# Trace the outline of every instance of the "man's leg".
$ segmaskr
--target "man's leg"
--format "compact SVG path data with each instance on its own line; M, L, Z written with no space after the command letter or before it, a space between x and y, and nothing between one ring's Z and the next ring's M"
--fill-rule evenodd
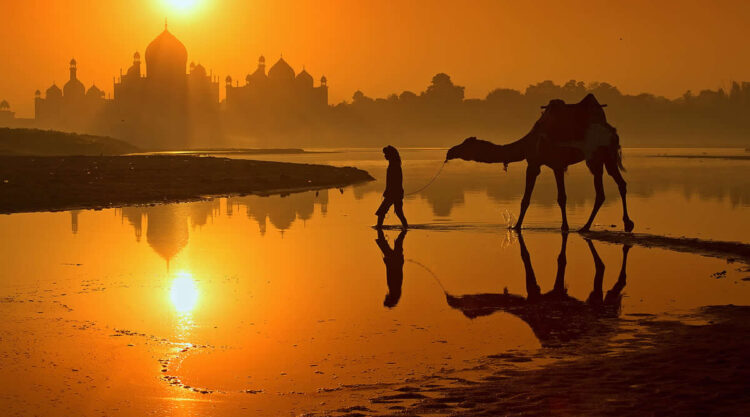
M408 223L403 212L403 200L399 200L394 203L394 210L396 214L400 220L404 229L408 229Z
M377 224L376 228L382 228L384 219L386 214L390 207L393 203L390 199L387 198L383 200L383 201L379 207L375 214L378 216Z

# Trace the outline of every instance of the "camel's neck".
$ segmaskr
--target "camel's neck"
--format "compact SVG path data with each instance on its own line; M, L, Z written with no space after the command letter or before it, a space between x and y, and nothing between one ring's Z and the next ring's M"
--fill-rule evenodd
M498 145L490 142L480 141L474 149L468 155L464 155L464 159L489 163L508 163L520 161L526 159L526 136L514 142L504 145Z
M527 153L527 137L525 137L506 145L500 145L499 148L500 148L497 152L499 157L502 158L498 162L508 163L513 162L521 161L526 159Z

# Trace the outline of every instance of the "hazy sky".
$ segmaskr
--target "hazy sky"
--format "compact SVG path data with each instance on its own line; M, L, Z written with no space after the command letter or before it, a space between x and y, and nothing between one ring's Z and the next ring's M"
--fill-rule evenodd
M223 79L228 74L240 80L255 69L260 53L272 64L282 55L298 72L304 66L318 80L323 73L328 77L332 104L348 98L358 89L375 98L403 90L422 91L436 72L447 72L457 84L467 86L467 97L484 97L493 87L525 88L528 84L547 79L563 82L569 79L610 82L626 93L652 92L674 98L686 91L725 86L732 80L750 80L749 28L750 1L661 1L595 0L559 1L319 0L23 0L0 0L0 99L6 98L19 116L30 117L33 113L33 94L36 89L43 91L55 81L60 87L68 80L68 62L72 56L78 61L79 77L88 88L93 81L108 94L112 92L112 79L131 64L133 51L143 52L150 41L162 31L167 16L170 30L188 47L189 59L212 70Z

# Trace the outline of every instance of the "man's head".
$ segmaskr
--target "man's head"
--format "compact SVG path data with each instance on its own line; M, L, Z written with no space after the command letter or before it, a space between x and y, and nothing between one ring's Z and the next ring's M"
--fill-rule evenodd
M384 155L386 160L400 162L400 156L396 148L390 145L388 145L382 149Z

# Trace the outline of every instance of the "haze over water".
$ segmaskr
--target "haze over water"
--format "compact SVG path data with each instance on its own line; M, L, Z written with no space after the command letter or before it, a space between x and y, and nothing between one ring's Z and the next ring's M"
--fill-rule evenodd
M595 315L589 332L570 334L564 327L548 332L517 313L461 309L450 297L508 293L526 297L523 242L542 292L553 290L562 241L553 175L542 170L521 238L506 230L505 212L516 213L523 186L523 167L515 163L505 174L500 166L450 161L433 185L405 201L405 212L414 228L403 237L403 284L389 282L373 225L386 171L379 149L274 157L266 159L356 166L368 170L378 181L358 186L267 197L229 197L200 202L90 211L14 214L0 217L0 312L9 319L0 324L0 368L7 374L25 375L20 383L8 377L0 381L0 401L11 416L32 410L42 415L96 414L131 415L139 410L197 415L210 410L238 416L255 410L268 415L294 413L363 401L390 384L473 369L488 355L539 349L542 345L574 343L580 337L595 343L615 343L616 330L602 332L593 323L607 323L610 329L629 326L620 320L639 313L666 317L706 305L746 304L750 293L748 274L720 259L635 246L628 252L626 281L621 281L623 246L593 241L594 253L582 236L571 232L567 240L565 280L568 295L583 302L591 297L596 270L594 252L605 266L601 289L606 293L624 282L614 313ZM745 160L657 158L659 154L742 155L742 150L625 149L630 212L638 232L742 242L750 232L750 164ZM406 193L426 185L441 165L445 151L402 149ZM581 227L591 208L594 192L591 177L583 166L572 166L567 175L570 227ZM622 230L619 198L610 178L605 178L606 201L594 228ZM387 295L401 289L394 306L383 306ZM398 230L387 230L388 246L393 249ZM200 390L213 391L209 400Z

